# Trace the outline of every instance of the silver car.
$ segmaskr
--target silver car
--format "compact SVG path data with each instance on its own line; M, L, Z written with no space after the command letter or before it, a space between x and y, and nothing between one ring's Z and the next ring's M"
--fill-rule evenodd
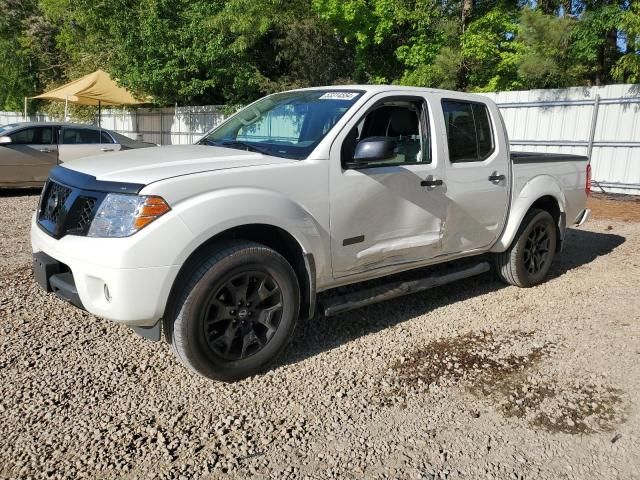
M155 144L135 140L111 131L92 126L67 123L41 122L24 122L0 126L0 188L13 187L40 187L46 180L50 170L53 166L82 157L123 150L151 147Z

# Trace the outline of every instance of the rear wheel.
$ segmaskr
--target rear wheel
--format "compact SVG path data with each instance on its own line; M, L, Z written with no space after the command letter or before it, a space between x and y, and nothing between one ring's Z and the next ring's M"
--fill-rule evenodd
M546 211L538 209L533 209L526 215L510 248L506 251L495 255L495 265L497 274L504 282L521 287L530 287L541 283L548 272L555 254L557 239L556 227L552 215Z
M286 260L274 250L254 242L239 242L220 247L214 254L204 260L184 286L173 317L167 323L172 348L180 360L191 369L211 379L231 381L249 376L262 370L283 351L291 337L298 317L300 298L299 287L294 271Z

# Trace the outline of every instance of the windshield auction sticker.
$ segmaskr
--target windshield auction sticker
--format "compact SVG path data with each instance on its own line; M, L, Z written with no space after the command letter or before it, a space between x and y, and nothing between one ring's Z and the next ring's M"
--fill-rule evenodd
M359 95L359 93L351 92L347 92L336 91L332 92L328 92L319 97L319 99L334 100L351 100Z

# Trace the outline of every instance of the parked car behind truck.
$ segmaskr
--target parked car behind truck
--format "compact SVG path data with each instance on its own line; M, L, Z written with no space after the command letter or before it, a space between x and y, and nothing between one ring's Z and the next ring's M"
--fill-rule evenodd
M42 186L48 177L49 171L53 166L87 156L124 150L151 147L155 144L134 140L112 131L92 126L67 123L45 122L23 122L0 126L0 187L33 187Z
M90 313L132 326L139 333L158 341L162 329L178 358L194 371L213 379L234 380L259 372L284 350L299 317L312 319L318 309L327 316L388 298L425 289L488 271L490 258L501 280L525 288L542 282L565 239L566 225L581 224L589 217L585 205L590 186L588 159L582 156L510 153L506 131L496 105L486 97L449 91L391 86L347 86L296 90L267 96L232 116L195 145L115 153L107 163L95 156L53 169L33 218L32 237L35 276L42 287ZM444 263L454 266L437 272L419 271L403 280L388 275ZM465 263L449 263L466 257ZM352 285L346 292L338 287Z

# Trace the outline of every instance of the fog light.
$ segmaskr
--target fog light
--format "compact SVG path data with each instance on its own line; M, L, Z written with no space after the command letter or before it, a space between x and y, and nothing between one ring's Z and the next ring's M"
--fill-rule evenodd
M106 283L104 285L104 295L107 302L111 302L111 297L109 289Z

